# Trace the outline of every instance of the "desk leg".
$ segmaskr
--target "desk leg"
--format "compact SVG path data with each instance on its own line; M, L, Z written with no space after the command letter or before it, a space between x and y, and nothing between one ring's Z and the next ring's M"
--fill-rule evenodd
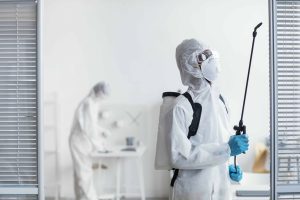
M116 163L117 163L117 167L116 171L117 169L116 176L116 200L120 200L120 186L121 182L120 184L121 176L121 159L117 158Z
M141 158L138 158L137 160L137 164L139 176L140 191L141 193L141 200L145 200L145 196L144 181L143 167L143 163Z

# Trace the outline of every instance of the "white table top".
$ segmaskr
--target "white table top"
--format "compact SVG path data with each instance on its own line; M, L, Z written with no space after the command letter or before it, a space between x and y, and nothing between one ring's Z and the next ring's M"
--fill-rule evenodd
M236 196L236 191L240 190L245 191L267 191L271 188L270 187L269 185L237 185L232 185L231 187L233 195L233 200L268 200L271 198L267 197L250 197L240 196Z
M231 188L232 190L233 196L233 200L269 200L269 197L256 197L238 196L236 195L236 191L245 191L249 192L258 191L268 191L270 188L270 174L264 174L248 172L244 172L242 181L239 183L232 182Z
M141 157L144 153L146 151L146 147L143 145L141 145L137 147L135 147L136 149L136 151L126 151L122 150L128 147L125 146L117 145L111 147L111 151L107 152L94 152L91 154L92 158L96 159L99 158L118 158L135 157Z

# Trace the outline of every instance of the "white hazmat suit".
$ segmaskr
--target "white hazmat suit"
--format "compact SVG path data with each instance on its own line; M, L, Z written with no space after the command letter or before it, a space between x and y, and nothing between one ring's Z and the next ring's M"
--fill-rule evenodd
M93 150L105 151L105 142L108 132L107 130L98 126L98 121L99 103L108 93L108 85L102 82L100 82L94 86L88 96L84 98L76 109L72 127L70 136L69 141L70 149L73 161L74 169L74 185L76 200L97 200L97 196L93 181L93 177L92 160L90 155Z
M191 95L194 102L202 105L202 112L197 134L189 139L187 138L188 130L193 117L193 111L191 106L187 99L182 95L176 98L174 105L167 114L164 124L170 132L169 141L167 147L171 164L173 168L179 169L179 173L174 185L171 189L170 200L226 200L231 199L230 182L228 171L228 163L230 156L230 148L227 143L232 131L229 121L229 114L227 109L227 105L220 100L220 93L214 82L210 84L204 77L199 67L194 67L198 65L196 56L207 48L206 46L193 39L189 40L185 40L176 48L176 59L183 84L189 87L187 92Z

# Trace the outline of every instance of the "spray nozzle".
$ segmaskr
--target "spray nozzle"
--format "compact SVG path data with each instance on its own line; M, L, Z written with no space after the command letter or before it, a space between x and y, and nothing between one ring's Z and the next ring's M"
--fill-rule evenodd
M256 32L258 28L262 25L262 22L258 24L254 29L253 33L253 37L255 37L257 34L257 32Z

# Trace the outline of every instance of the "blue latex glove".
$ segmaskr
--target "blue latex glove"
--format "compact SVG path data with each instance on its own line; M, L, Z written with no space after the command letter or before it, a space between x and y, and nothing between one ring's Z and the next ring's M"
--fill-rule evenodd
M230 147L231 152L231 156L235 156L247 151L249 146L249 143L248 136L244 134L240 135L234 135L230 137L228 144Z
M232 180L237 182L241 181L242 177L243 177L243 173L241 168L239 167L241 166L237 166L237 173L234 165L230 165L229 168L229 175Z

